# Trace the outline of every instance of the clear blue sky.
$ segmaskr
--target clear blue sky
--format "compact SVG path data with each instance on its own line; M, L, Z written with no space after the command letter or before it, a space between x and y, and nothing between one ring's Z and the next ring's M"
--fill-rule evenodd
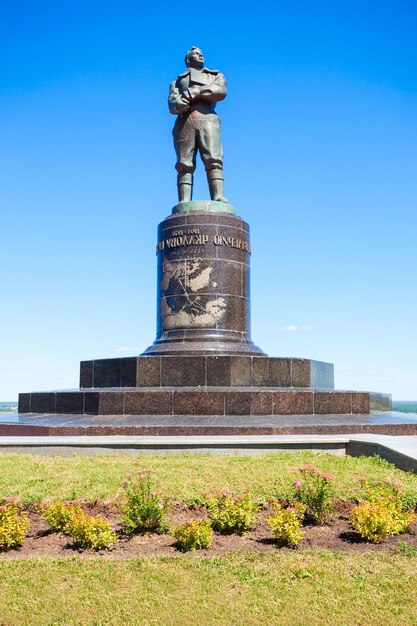
M394 399L417 399L417 6L415 2L269 2L167 3L18 0L2 4L0 15L1 94L0 99L0 285L0 400L15 400L18 392L77 387L79 360L139 354L155 339L156 262L156 224L167 216L177 199L171 130L174 120L166 105L169 82L184 69L183 58L191 44L202 47L208 67L221 69L228 81L228 98L217 107L222 120L227 197L252 227L252 337L269 355L313 358L335 363L336 387L392 392ZM208 197L199 163L195 198Z

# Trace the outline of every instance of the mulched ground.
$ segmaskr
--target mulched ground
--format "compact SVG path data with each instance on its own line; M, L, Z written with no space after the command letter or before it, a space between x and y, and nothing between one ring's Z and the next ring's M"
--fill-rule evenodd
M86 559L99 556L103 558L121 560L145 556L171 556L183 554L176 549L174 539L170 534L136 535L127 538L123 533L119 513L110 505L102 504L84 508L89 515L102 516L110 521L118 536L118 543L109 550L96 551L92 550L81 550L75 547L71 539L59 533L52 532L47 524L32 507L27 510L31 524L26 540L20 548L0 553L0 561L44 556L55 557L67 557L76 555ZM304 525L305 537L296 550L314 549L361 553L366 552L398 552L398 541L403 541L417 549L417 519L412 523L410 532L390 538L379 544L373 544L362 540L358 534L353 531L348 522L349 510L355 505L341 501L337 505L337 511L330 522L325 526ZM255 528L242 536L216 534L211 549L191 552L186 555L202 556L221 556L231 551L242 550L256 552L288 551L290 548L277 547L273 534L266 521L272 511L267 505L257 513L257 522ZM189 508L180 503L170 506L169 522L172 527L191 518L207 518L205 507Z

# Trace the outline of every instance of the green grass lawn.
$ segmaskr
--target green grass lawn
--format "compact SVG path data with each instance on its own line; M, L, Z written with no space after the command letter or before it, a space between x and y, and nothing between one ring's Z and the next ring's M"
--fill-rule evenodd
M194 557L158 558L124 561L99 560L81 561L76 558L61 560L46 559L3 563L1 567L0 592L0 621L1 625L64 624L135 624L212 625L272 624L281 626L344 625L417 625L417 558L371 554L360 555L308 552L301 553L293 552L266 555L234 553L220 559Z
M399 553L339 553L301 550L277 550L271 553L229 553L222 557L200 557L198 553L168 557L115 560L110 553L101 557L56 559L52 558L7 560L0 555L0 625L99 624L223 625L272 624L281 626L350 625L417 625L417 557ZM296 468L311 462L321 469L334 475L335 496L343 499L360 497L358 477L399 480L410 489L417 490L417 475L404 472L378 458L357 458L301 453L246 457L196 456L176 456L132 457L126 456L74 457L70 458L7 454L0 454L0 496L18 495L25 504L40 499L110 500L116 496L127 473L143 469L152 469L162 492L175 500L191 501L209 488L224 487L236 494L249 487L255 495L265 497L284 492L299 475Z
M135 457L116 455L90 457L84 456L66 458L16 454L0 454L0 496L18 495L25 504L41 499L77 499L90 501L111 499L116 496L127 473L145 469L151 469L164 494L175 500L190 501L204 491L217 487L224 487L237 494L248 487L255 496L268 497L275 493L282 493L291 486L292 482L300 478L297 468L307 463L314 463L321 469L334 475L334 486L337 498L348 499L359 495L360 487L358 477L383 480L389 478L402 481L406 486L417 490L417 475L404 472L378 457L340 457L324 454L319 455L307 452L295 454L276 454L253 456L204 456L198 455L176 456L153 456Z

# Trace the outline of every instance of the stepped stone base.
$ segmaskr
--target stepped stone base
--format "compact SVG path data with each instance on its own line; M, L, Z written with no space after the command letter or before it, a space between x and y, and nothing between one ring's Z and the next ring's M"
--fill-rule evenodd
M161 443L154 441L151 447L155 449L166 446L163 441L166 437L192 438L198 436L230 437L234 439L240 435L262 435L268 437L275 435L340 435L346 433L376 433L388 435L417 435L417 415L407 415L386 411L381 413L346 415L289 416L197 416L90 416L71 414L17 414L3 415L0 420L0 437L27 437L62 436L67 437L92 436L121 437L114 448L111 442L105 444L107 448L129 450L129 442L123 442L123 437L132 437L141 439L141 446L147 437L162 437ZM30 445L17 442L3 442L3 446L0 450L6 450L7 445L24 446L18 451L30 450ZM71 441L66 443L80 454L87 444ZM183 449L194 450L192 441L184 443ZM263 449L274 445L264 442L259 447ZM224 441L217 446L219 450L224 448ZM65 454L65 448L56 453Z
M365 416L374 411L391 411L391 396L366 392L334 390L334 370L332 364L306 359L268 357L250 338L250 262L251 250L249 225L235 214L235 209L226 203L207 201L191 201L177 204L171 215L159 224L156 249L157 263L157 329L155 342L138 357L81 361L79 390L25 393L19 395L19 413L37 421L36 428L42 428L42 421L73 416L91 416L84 420L106 422L114 429L121 420L135 422L147 419L165 423L172 419L193 423L193 427L211 418L225 421L219 428L256 428L255 422L264 416L268 421L280 416L306 416L306 422L310 417L328 415Z
M303 389L293 390L282 388L267 389L249 387L233 388L216 387L210 388L187 387L179 389L171 388L148 388L144 389L126 388L87 389L75 391L24 393L19 395L19 413L103 415L115 416L119 415L200 416L241 416L317 415L332 414L341 415L368 414L372 411L391 411L391 396L369 392L339 391Z
M235 355L211 356L164 356L154 355L80 362L80 390L19 394L19 413L97 415L106 416L231 416L323 415L327 414L344 415L368 414L373 411L390 411L392 396L367 392L343 391L334 390L333 364L306 359Z
M334 389L334 369L332 364L307 359L291 358L276 358L257 356L156 356L149 356L83 361L80 365L80 388L127 387L215 387L220 386L231 387L319 388L326 389Z

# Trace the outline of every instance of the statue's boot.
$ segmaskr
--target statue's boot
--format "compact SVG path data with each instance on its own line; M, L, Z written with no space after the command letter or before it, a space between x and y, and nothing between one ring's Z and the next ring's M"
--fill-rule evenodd
M211 199L212 200L221 202L228 203L228 201L224 195L224 179L222 170L211 170L207 172L207 175Z
M185 172L180 172L182 173L178 173L177 178L178 198L179 202L191 201L192 197L193 183L193 174Z

